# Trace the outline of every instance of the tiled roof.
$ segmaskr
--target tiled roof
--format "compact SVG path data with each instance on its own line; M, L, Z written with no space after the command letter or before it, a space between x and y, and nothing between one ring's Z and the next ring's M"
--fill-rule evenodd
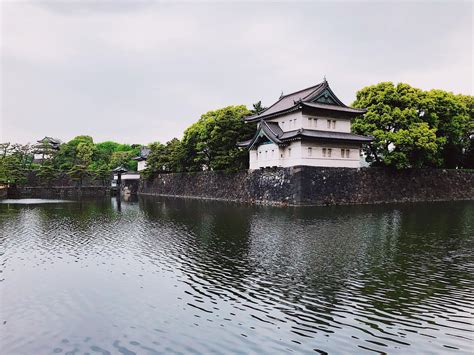
M145 159L148 157L151 151L152 150L148 147L141 147L140 154L141 157Z
M124 173L128 171L127 169L122 166L120 166L116 167L116 168L112 170L112 172L117 173Z
M133 157L132 160L140 161L145 160L147 159L151 151L150 147L142 146L140 150L140 152L138 156L137 157Z
M261 132L263 131L264 135L268 137L272 141L277 144L279 144L283 142L278 138L284 134L284 133L280 127L277 122L270 122L262 121L258 124L256 132L253 138L249 140L237 143L237 146L241 147L245 147L247 148L253 146L256 141L262 136Z
M369 136L356 135L351 133L327 131L301 129L287 132L283 132L277 123L271 122L261 121L258 126L256 133L252 139L238 143L238 147L243 147L250 148L258 141L261 136L261 131L263 131L264 135L274 143L277 144L284 144L290 141L303 138L319 140L333 140L350 142L361 143L369 143L374 139Z
M257 114L243 118L249 122L256 121L273 117L298 110L303 105L310 107L355 113L363 113L367 111L348 107L342 103L335 95L330 88L328 83L325 81L323 82L308 88L291 93L280 97L279 100L265 110ZM337 102L334 104L324 104L311 102L318 98L326 90L331 93L331 97Z
M302 102L302 105L310 107L323 109L328 110L334 110L347 112L361 114L362 114L368 111L365 109L361 109L349 107L344 107L332 105L322 104L310 102Z
M37 142L42 143L46 141L47 142L53 144L60 144L62 143L61 140L51 137L46 136L42 139L37 141Z
M319 139L328 140L338 140L358 142L363 143L367 143L371 142L374 138L367 136L357 135L352 133L338 132L329 131L313 130L302 129L298 130L286 132L282 135L280 139L284 141L290 140L299 137L303 137Z

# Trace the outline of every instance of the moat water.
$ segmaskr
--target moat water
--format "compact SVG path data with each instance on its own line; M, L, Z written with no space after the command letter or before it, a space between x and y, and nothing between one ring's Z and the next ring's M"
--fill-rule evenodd
M0 204L0 354L210 354L349 353L472 353L474 341L474 202L436 203L338 207L285 208L241 205L230 203L175 199L146 198L131 202L109 199L51 203L34 202L19 204L14 201Z

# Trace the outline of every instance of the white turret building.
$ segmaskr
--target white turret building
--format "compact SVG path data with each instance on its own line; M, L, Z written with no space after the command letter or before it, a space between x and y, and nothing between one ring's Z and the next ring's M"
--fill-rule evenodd
M245 122L257 122L257 129L253 138L247 141L238 143L240 147L248 148L250 157L250 169L273 167L308 166L360 168L361 164L361 146L370 142L372 138L351 133L351 119L366 112L366 110L348 107L337 98L326 81L319 84L281 97L276 103L259 113L245 118Z
M144 170L147 166L147 159L151 151L152 150L148 147L142 146L139 154L137 157L131 158L136 161L137 161L137 171L139 172Z

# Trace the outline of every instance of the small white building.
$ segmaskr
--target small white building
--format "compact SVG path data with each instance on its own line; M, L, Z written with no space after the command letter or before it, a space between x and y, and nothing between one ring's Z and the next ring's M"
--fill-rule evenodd
M253 138L247 141L239 143L240 147L248 148L250 157L250 169L270 167L311 166L328 167L342 167L357 168L361 167L361 160L360 153L362 145L370 142L372 138L351 133L351 119L366 112L366 110L348 107L337 98L326 81L319 84L281 97L277 102L258 114L244 118L246 122L257 122L257 129Z
M129 181L138 181L140 178L140 174L137 172L125 172L121 173L121 178L122 184L126 184ZM118 178L118 174L114 172L113 174L113 178L111 182L111 186L114 187L118 186L117 185Z
M56 152L59 151L62 142L58 139L46 136L42 139L37 141L37 143L34 147L33 158L34 163L40 163L46 160L51 159Z
M132 158L132 159L137 161L137 171L139 172L145 169L146 169L147 166L146 161L150 152L151 151L149 147L142 146L140 150L140 154L136 157Z

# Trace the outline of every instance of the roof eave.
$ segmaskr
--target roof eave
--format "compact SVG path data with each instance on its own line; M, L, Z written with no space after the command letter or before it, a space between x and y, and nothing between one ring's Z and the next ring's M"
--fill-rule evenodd
M367 109L362 109L349 107L347 106L343 107L343 106L330 105L320 104L316 104L311 102L307 102L303 101L301 104L302 105L309 108L321 109L322 110L335 111L347 113L359 114L363 114L367 112Z
M244 118L245 122L254 122L271 118L274 118L292 112L299 110L301 107L300 102L299 102L290 108L280 111L267 115L252 116Z

